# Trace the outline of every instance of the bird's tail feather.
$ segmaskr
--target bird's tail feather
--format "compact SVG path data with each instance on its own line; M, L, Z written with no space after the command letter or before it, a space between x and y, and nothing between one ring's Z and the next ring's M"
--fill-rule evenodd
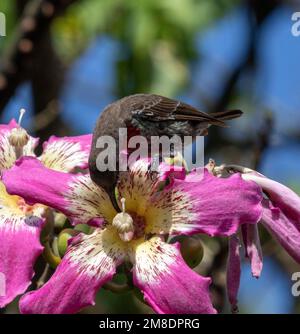
M239 117L244 113L240 110L236 109L234 110L230 110L221 112L211 113L209 115L221 121L234 119Z

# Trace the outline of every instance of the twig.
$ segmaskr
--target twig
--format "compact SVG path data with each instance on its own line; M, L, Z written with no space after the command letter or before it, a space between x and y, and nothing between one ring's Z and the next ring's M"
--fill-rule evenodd
M38 289L40 288L44 285L47 280L49 275L50 275L51 269L49 264L47 263L46 262L45 268L42 274L36 283L36 288Z
M62 14L64 10L77 0L31 0L25 5L23 13L20 18L20 22L17 26L11 42L4 51L0 67L0 112L2 111L10 99L14 94L16 89L23 81L27 80L31 82L34 104L34 111L36 114L45 109L50 101L56 100L59 96L64 74L63 67L52 45L50 29L51 24L58 15ZM37 133L38 137L44 134ZM56 130L59 124L55 124L55 125Z
M113 282L108 282L104 284L103 287L105 289L115 293L123 293L132 290L132 287L126 283L120 284Z

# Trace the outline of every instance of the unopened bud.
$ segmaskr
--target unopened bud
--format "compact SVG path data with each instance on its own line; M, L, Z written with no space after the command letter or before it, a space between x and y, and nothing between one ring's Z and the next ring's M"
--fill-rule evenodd
M90 234L93 230L94 229L90 226L86 224L79 224L77 225L73 228L77 231L81 232L85 234Z
M190 268L195 268L201 261L203 257L203 247L201 242L199 239L192 237L186 237L182 240L181 244L181 248L180 248L182 256L184 260Z
M66 229L64 229L59 235L57 241L57 245L58 251L60 256L63 257L67 249L68 245L68 240L73 237L79 234L80 232L70 228Z
M60 230L62 230L62 229L66 223L67 219L67 218L64 214L57 212L56 214L55 212L54 218L54 222L55 228L56 228Z

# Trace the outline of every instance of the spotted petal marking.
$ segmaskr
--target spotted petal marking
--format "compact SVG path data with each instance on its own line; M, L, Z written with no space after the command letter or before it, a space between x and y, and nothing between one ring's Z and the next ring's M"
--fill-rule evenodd
M59 171L63 171L68 172L74 170L75 167L84 168L88 168L88 158L91 146L92 135L88 134L89 135L85 135L74 137L61 137L51 136L49 140L43 144L43 152L40 159L45 166L52 169Z
M126 197L126 210L135 212L142 217L147 207L149 204L149 200L153 192L153 188L156 182L152 178L151 174L148 168L149 166L149 161L145 159L141 159L134 163L131 167L129 172L123 172L120 174L118 188L119 198Z
M92 235L79 235L73 239L64 258L49 281L40 289L26 294L20 301L20 307L21 313L46 314L52 314L61 313L65 314L72 313L76 313L84 307L90 305L94 305L94 301L96 293L101 286L112 278L115 273L117 266L124 260L124 250L112 233L107 230L104 231L97 229Z
M78 174L72 174L56 171L45 167L38 159L27 157L23 157L9 170L4 172L2 178L9 193L23 197L29 203L40 203L56 209L62 212L72 219L74 224L81 223L88 223L99 226L103 221L107 222L111 222L116 213L105 191L93 183L88 174L84 175Z
M178 245L171 245L164 243L159 237L155 237L148 241L137 243L135 250L135 263L133 271L134 279L134 284L142 290L145 299L154 310L158 313L164 314L168 313L187 314L194 313L198 314L205 313L216 313L211 303L209 292L210 278L206 278L199 275L187 266L181 256Z
M263 196L260 189L255 183L243 181L240 175L236 174L229 178L223 179L212 176L206 169L203 177L200 182L196 173L195 176L195 182L193 182L193 174L189 174L189 182L175 179L173 186L159 193L153 195L145 213L147 223L147 233L154 233L185 234L204 233L212 236L219 235L227 236L234 234L242 223L257 223L261 217L262 211L261 201Z

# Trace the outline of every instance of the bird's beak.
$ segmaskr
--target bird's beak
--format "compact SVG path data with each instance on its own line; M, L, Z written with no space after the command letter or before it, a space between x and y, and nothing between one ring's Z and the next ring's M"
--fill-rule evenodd
M115 191L113 190L114 191L109 191L109 196L111 201L113 205L113 206L117 212L121 212L122 211L119 206L115 195Z

